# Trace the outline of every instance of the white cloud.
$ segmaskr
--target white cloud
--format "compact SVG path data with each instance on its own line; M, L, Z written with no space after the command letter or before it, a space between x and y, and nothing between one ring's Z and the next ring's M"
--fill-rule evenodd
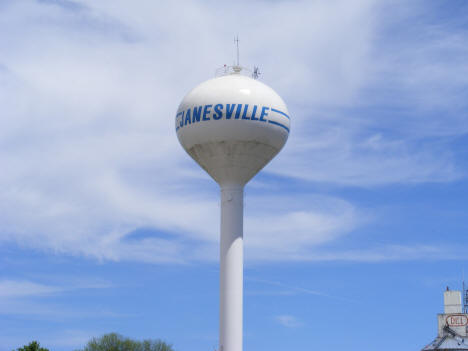
M79 347L83 347L97 334L96 330L91 330L87 331L83 330L68 329L66 330L62 330L59 332L52 332L48 335L43 338L43 345L45 346L57 348L61 347L66 348L71 348L75 349ZM105 332L100 332L103 334Z
M404 2L404 6L394 7L388 4L382 9L391 12L392 16L383 16L381 25L385 35L391 30L393 34L376 43L374 53L376 63L373 68L372 88L376 89L374 97L379 103L403 109L413 109L421 113L405 114L405 118L397 121L408 127L406 132L418 135L445 135L462 134L467 132L467 117L465 113L460 114L468 105L462 93L468 83L467 73L468 69L467 31L459 22L462 17L442 16L422 0L410 3ZM398 22L408 24L407 26L398 26ZM399 98L390 100L392 96Z
M268 286L273 287L280 288L281 290L276 289L274 290L271 289L266 291L264 290L257 291L247 290L245 294L252 295L294 295L303 294L329 298L336 300L344 300L348 302L357 303L358 301L354 300L341 296L337 296L331 295L325 292L313 289L295 286L276 281L272 281L261 279L253 279L248 276L244 278L246 281Z
M339 237L348 233L364 222L365 215L358 213L350 203L342 200L324 196L296 195L288 202L287 197L273 196L257 197L253 199L247 198L246 205L245 233L246 257L258 260L286 260L290 257L307 253L312 248L325 243L333 241Z
M209 77L217 67L232 60L235 53L230 39L235 32L241 35L241 62L260 64L266 83L271 84L288 101L293 119L292 133L286 148L266 170L289 177L342 185L372 186L385 184L453 180L461 176L452 152L443 143L435 144L417 138L434 136L430 130L415 136L397 132L403 117L381 119L379 113L362 115L349 109L380 103L374 94L366 95L368 87L384 88L398 57L375 57L376 49L381 47L378 31L383 9L376 1L346 2L276 2L266 5L262 2L217 5L199 2L165 3L142 1L137 4L112 0L75 3L64 1L10 1L3 5L0 30L10 35L0 38L0 103L3 107L0 122L0 161L5 171L0 172L0 241L11 241L23 246L102 259L181 263L187 260L213 260L217 254L218 208L215 187L182 150L173 131L173 114L183 94L197 83ZM349 233L369 217L349 202L323 196L325 208L304 199L314 197L304 193L297 207L285 209L275 204L297 202L297 195L285 194L272 202L259 197L250 199L270 211L246 213L246 252L253 259L262 260L361 257L350 253L316 255L315 248ZM407 54L421 69L412 81L406 74L410 68L402 64L395 77L387 102L399 97L397 88L403 85L415 93L404 104L411 111L424 90L422 85L410 85L422 75L436 81L447 64L441 61L433 71L433 62L424 62L425 55L410 50ZM437 33L423 49L433 55L450 45L451 50L464 53L463 39L458 37L439 47L445 33ZM163 236L131 241L131 233L140 227L153 228ZM431 119L411 118L415 126L440 125L441 118ZM446 91L450 93L467 83L460 77ZM393 131L390 136L375 130L381 123ZM409 37L401 44L408 48L414 43L414 37ZM453 128L448 133L458 133L461 129ZM370 96L366 104L357 103Z
M375 246L367 248L357 249L338 249L316 250L310 250L305 253L292 254L288 258L289 260L306 261L342 261L365 262L403 261L422 260L462 260L466 259L466 248L449 246L412 244L410 245L391 245Z
M302 326L302 323L295 317L291 315L277 315L279 316L275 316L275 318L276 322L285 327L290 328L296 328Z
M109 288L112 286L109 282L98 280L85 278L75 277L72 279L68 278L64 279L67 283L55 284L46 284L28 280L18 280L6 279L0 280L0 300L5 301L11 301L15 299L21 299L31 297L44 297L56 295L64 293L68 291L82 289L102 289Z
M56 294L62 291L62 289L58 287L40 284L28 281L2 280L0 283L0 299L13 298L29 296L44 296Z
M105 331L93 330L64 329L66 330L50 330L40 336L40 346L49 349L72 349L74 350L83 348L87 343L89 341L99 333L105 334ZM8 331L10 332L0 331L0 337L2 340L2 350L14 350L20 345L27 345L31 342L31 338L35 336L27 335L28 336L21 335L15 331ZM26 330L22 330L23 333L27 334Z
M39 317L42 319L50 319L87 318L96 316L96 312L102 317L123 317L124 315L102 308L97 311L93 309L82 308L76 309L66 304L59 302L58 296L63 296L77 290L90 289L107 289L113 287L109 282L83 277L54 277L42 277L43 281L52 280L56 283L49 283L39 282L37 278L33 280L6 279L0 280L0 315Z
M295 143L284 150L281 162L275 163L273 170L277 173L311 181L335 184L370 187L397 183L404 184L414 184L428 182L448 182L459 179L465 174L455 164L455 154L443 143L431 141L407 141L403 139L393 139L383 136L382 133L370 134L365 137L356 135L356 131L351 128L331 126L327 131L321 130L307 137L298 137Z

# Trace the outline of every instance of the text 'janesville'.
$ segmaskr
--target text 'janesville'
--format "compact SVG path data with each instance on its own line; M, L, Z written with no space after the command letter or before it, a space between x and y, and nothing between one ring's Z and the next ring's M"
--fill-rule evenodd
M289 132L289 128L284 124L268 119L269 112L273 112L289 119L289 116L285 113L276 109L264 106L260 107L255 105L249 108L249 104L209 104L202 106L198 106L181 111L176 115L176 130L190 124L213 120L219 120L224 119L228 120L232 119L237 120L248 120L274 124L285 129Z

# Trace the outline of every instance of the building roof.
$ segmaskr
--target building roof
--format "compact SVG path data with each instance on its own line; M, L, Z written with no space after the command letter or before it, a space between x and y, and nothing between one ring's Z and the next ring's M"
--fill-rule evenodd
M432 342L428 345L422 349L422 351L437 350L443 351L454 350L468 350L468 337L463 337L454 332L453 330L448 327L444 327L444 336L438 337Z

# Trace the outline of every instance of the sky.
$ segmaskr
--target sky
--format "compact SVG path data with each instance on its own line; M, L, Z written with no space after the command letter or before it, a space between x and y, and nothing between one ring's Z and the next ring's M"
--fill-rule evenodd
M241 65L260 68L260 80L274 89L286 101L291 119L291 134L282 152L245 187L244 350L419 350L437 336L436 314L443 311L442 293L446 286L459 289L468 264L468 5L467 1L371 1L248 1L0 0L0 335L0 351L10 351L35 339L51 350L77 350L93 337L112 332L139 339L165 339L178 351L214 350L218 343L218 298L219 188L180 147L173 126L176 110L184 95L198 84L213 77L217 68L235 63L234 37L239 36Z

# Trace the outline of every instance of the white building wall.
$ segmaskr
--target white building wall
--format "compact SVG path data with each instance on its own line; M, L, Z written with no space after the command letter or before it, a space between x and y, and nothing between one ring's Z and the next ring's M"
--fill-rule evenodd
M468 314L458 313L460 314L438 314L438 336L440 337L445 334L443 328L447 325L455 332L459 335L464 337L468 335L467 333L468 321Z
M461 295L461 291L452 290L448 290L444 292L444 313L447 314L458 313L462 313Z

